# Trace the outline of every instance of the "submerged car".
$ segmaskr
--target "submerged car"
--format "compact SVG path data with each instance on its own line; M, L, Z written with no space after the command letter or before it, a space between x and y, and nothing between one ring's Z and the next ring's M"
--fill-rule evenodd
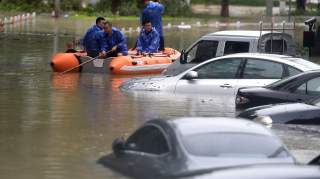
M129 137L126 141L121 138L116 139L113 144L113 153L101 158L98 162L125 175L137 178L159 178L188 176L207 172L213 169L219 169L245 165L260 164L295 164L295 159L278 138L262 125L247 120L224 118L195 118L181 118L162 120L152 120L147 122Z
M216 170L218 171L213 170L211 173L184 178L185 179L320 179L320 170L319 166L297 165L251 165L249 166L238 167L226 170Z
M264 86L279 80L280 79L295 75L302 72L316 69L320 69L320 66L314 63L298 58L287 56L271 54L264 54L242 53L215 58L204 62L181 73L174 76L166 76L142 78L136 78L123 83L120 87L122 91L135 90L160 91L165 91L177 93L191 93L215 95L231 95L234 97L239 87L258 86Z
M235 100L237 110L241 110L246 109L252 107L270 104L282 103L287 102L305 102L320 96L320 70L310 71L299 74L286 79L284 79L263 87L240 88L236 96L236 102Z
M304 103L284 103L271 105L267 105L250 108L240 113L237 117L253 120L265 124L269 125L274 123L289 124L317 125L320 125L320 98L315 99Z

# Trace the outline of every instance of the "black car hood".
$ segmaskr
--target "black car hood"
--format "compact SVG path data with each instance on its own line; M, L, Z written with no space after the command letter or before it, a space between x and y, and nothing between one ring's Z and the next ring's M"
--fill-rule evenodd
M247 119L252 119L258 116L269 116L283 114L291 112L296 112L308 110L317 109L317 107L303 103L280 103L282 104L277 104L265 105L252 108L246 110L240 114L239 115L238 117L249 118Z
M268 105L251 108L241 113L240 113L238 117L250 119L252 120L258 117L271 117L274 123L296 124L317 124L317 126L319 122L318 117L313 116L319 114L319 107L302 103L281 103L283 104Z

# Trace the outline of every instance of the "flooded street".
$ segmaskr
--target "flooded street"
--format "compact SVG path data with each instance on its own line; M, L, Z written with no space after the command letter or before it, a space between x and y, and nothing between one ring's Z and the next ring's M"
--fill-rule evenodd
M7 179L84 179L91 178L98 179L125 178L96 163L99 158L111 152L111 143L116 137L129 134L147 120L154 118L164 118L184 116L227 116L231 117L235 116L234 101L224 99L218 96L204 96L147 92L122 93L118 88L122 81L127 80L132 77L120 76L112 76L107 74L77 73L68 73L62 76L53 73L49 65L52 55L57 52L64 51L66 43L80 37L91 24L91 20L84 21L68 19L57 21L47 17L39 17L35 20L14 26L6 26L3 33L0 33L0 143L0 178ZM300 162L306 162L320 153L320 127L314 126L274 126L273 131L280 136ZM221 27L194 27L190 29L183 30L173 27L165 30L166 45L180 50L187 47L198 38L207 33L234 27L219 26ZM124 21L115 21L114 26L128 30L131 26L134 30L138 23L134 20ZM137 32L126 33L129 46L135 43ZM240 26L239 29L257 29L258 25L253 26ZM198 21L189 21L193 25ZM173 21L172 25L181 23Z

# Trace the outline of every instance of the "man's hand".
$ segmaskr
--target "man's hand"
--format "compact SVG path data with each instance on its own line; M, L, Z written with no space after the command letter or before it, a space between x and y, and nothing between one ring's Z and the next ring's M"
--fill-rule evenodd
M99 53L99 57L101 58L105 58L107 54L105 51L103 51Z
M117 45L115 46L110 50L112 51L116 51L117 49Z

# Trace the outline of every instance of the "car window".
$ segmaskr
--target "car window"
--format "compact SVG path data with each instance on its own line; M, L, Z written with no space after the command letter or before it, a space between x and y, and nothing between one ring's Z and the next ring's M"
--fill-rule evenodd
M130 150L142 152L153 154L163 154L169 152L169 148L168 143L164 135L159 128L158 128L154 126L145 126L137 131L130 137L129 138L126 143L126 147L129 151Z
M253 59L248 59L246 63L245 68L243 74L243 78L246 79L281 79L283 75L283 65L279 63L274 62L265 60Z
M310 80L305 83L304 83L301 85L295 90L294 89L294 93L298 94L302 94L305 95L305 94L313 96L320 96L320 77L316 78Z
M245 42L231 41L227 41L226 43L225 41L224 55L238 53L249 52L249 48L250 44L249 42Z
M219 42L217 41L201 40L203 41L198 42L192 49L187 52L187 62L190 63L200 63L204 61L215 57L216 55L217 50Z
M282 54L287 52L287 44L285 40L281 39L282 40L268 40L266 43L266 47L265 49L266 53L273 53Z
M307 92L307 83L304 83L297 88L296 87L296 91L295 89L293 93L305 95Z
M285 148L284 148L280 142L271 136L261 135L257 134L243 133L236 133L219 132L215 133L206 133L194 134L183 136L183 143L185 147L189 153L197 156L226 157L242 157L265 158L279 158L288 157L289 155Z
M307 94L310 95L315 96L319 96L320 94L320 77L319 77L308 81L307 84Z
M287 66L288 70L288 76L293 76L298 74L302 72L302 71L296 68L289 66Z
M233 79L237 77L239 67L242 61L242 59L238 58L225 58L227 59L223 59L211 62L212 63L208 63L199 67L194 71L197 71L198 73L198 79Z

